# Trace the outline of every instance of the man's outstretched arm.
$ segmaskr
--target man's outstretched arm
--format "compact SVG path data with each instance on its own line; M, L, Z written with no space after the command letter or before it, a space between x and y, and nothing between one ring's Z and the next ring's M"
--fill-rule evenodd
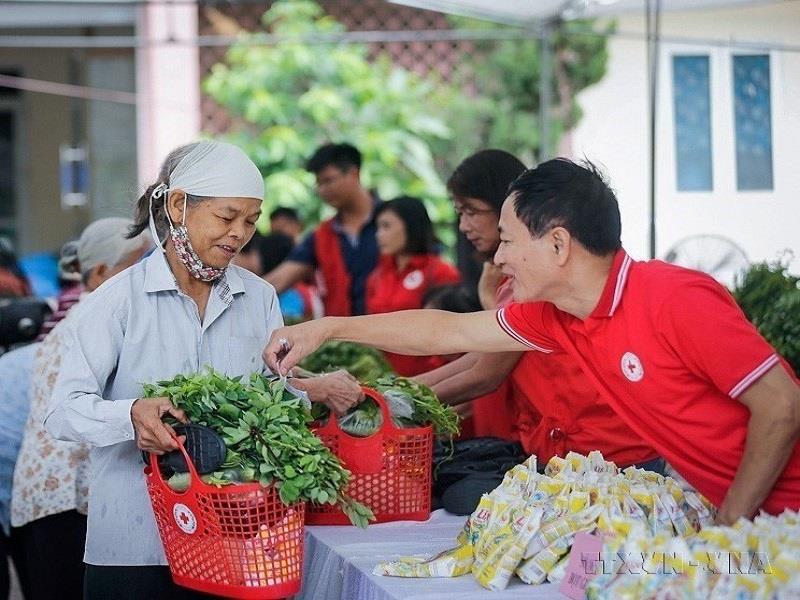
M326 340L339 340L357 342L400 354L424 356L462 352L488 352L521 351L530 349L506 333L499 325L494 310L472 313L454 313L436 310L410 310L398 312L354 317L329 317L279 329L274 332L263 354L264 361L273 372L284 373L314 351Z

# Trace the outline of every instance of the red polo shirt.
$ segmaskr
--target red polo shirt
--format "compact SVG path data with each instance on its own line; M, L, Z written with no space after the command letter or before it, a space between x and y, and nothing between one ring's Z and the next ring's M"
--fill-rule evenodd
M782 360L746 319L727 290L707 275L658 261L636 262L621 249L616 255L599 303L587 319L581 320L547 303L514 304L497 312L499 325L510 335L535 350L554 356L563 351L574 358L619 416L713 503L719 506L731 484L743 454L750 412L736 397ZM773 514L785 508L800 509L800 444L796 444L787 466L762 507Z
M536 351L523 354L509 376L510 387L502 398L490 397L494 405L494 414L488 407L473 407L477 431L482 420L496 418L498 414L506 414L513 419L513 429L527 453L536 454L544 463L552 456L564 456L570 451L586 454L593 450L600 450L606 458L621 466L644 462L657 458L658 454L624 423L602 397L574 359L565 352L546 357ZM507 280L498 288L497 305L501 307L511 304L513 291Z
M460 275L456 268L440 259L436 254L412 256L405 268L399 271L393 256L381 256L378 265L367 280L366 295L366 308L368 314L381 313L422 308L424 295L430 289L437 286L460 282ZM441 357L407 356L386 352L386 356L395 371L401 376L412 376L439 367L445 362Z

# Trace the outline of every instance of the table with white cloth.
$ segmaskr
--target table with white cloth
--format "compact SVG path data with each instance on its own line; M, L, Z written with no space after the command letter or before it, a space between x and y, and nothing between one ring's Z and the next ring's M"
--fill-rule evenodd
M378 562L406 556L429 556L456 546L455 540L467 517L451 515L439 509L425 522L408 521L373 525L364 530L353 527L331 526L307 526L302 591L294 598L305 600L446 600L564 599L555 584L530 586L513 577L505 591L493 592L482 588L470 574L455 578L403 578L372 575L372 570Z

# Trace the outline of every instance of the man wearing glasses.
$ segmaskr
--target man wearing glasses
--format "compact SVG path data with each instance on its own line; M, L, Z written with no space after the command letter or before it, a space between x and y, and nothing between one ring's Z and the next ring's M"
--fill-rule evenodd
M365 312L364 294L367 278L374 268L379 254L375 237L376 228L373 217L379 198L363 187L360 180L361 154L353 145L343 143L322 145L308 161L306 169L315 175L318 193L323 200L337 211L334 217L322 223L297 246L285 261L264 277L279 293L310 277L317 271L326 315L337 316L359 315Z

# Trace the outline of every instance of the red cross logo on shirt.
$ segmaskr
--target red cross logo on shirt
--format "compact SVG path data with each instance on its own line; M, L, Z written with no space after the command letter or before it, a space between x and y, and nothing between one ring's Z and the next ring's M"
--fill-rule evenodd
M641 360L633 352L627 352L622 356L621 363L621 369L624 376L631 382L638 382L643 378L644 374L643 366Z

